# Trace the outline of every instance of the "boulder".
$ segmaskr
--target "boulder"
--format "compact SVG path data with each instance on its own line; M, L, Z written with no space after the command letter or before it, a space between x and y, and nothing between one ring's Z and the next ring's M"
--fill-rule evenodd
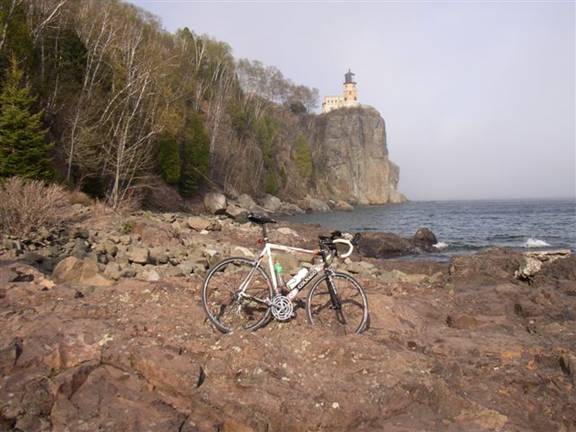
M521 264L519 269L514 273L515 278L522 280L529 280L535 276L542 268L542 263L539 259L528 256L526 256L523 263Z
M109 239L105 239L105 240L101 242L94 247L94 251L98 254L106 254L113 257L116 256L116 255L118 251L118 247Z
M111 279L116 280L120 279L122 276L122 268L118 263L110 262L105 266L104 272L103 272L105 276Z
M240 246L236 246L232 248L232 255L237 256L243 256L251 258L255 258L255 253L250 250L247 248Z
M377 270L375 266L369 262L361 261L353 261L346 266L346 270L351 273L358 274L366 275L373 274Z
M137 274L137 272L135 268L131 266L126 267L122 268L121 273L121 277L130 278L132 278L136 276Z
M216 214L221 214L225 212L227 205L227 199L222 193L212 192L204 195L204 204L205 208L209 213Z
M274 213L279 211L282 206L282 201L278 198L277 197L270 194L266 194L260 201L261 206L267 211Z
M53 272L52 279L58 283L71 283L92 286L108 286L112 284L112 282L98 273L98 267L96 262L91 260L81 260L75 257L68 257L58 263Z
M138 278L145 281L152 282L156 282L160 280L160 276L158 272L156 270L152 269L144 269L143 271L138 274Z
M158 265L164 264L168 263L169 258L168 253L165 248L156 247L149 250L149 261L151 264Z
M179 270L181 270L184 275L192 273L194 271L195 263L191 260L184 260L177 266Z
M337 201L334 205L334 209L340 211L353 211L354 209L354 207L350 204L344 201L340 200L341 201Z
M368 257L381 258L385 258L394 257L412 254L416 252L416 250L411 241L408 240L394 234L379 232L371 232L367 233L363 233L358 245L358 249L361 254Z
M215 219L216 220L211 221L209 225L206 228L207 231L221 231L222 229L222 225L220 221Z
M302 202L302 206L308 211L317 212L328 212L331 210L327 203L318 199L313 198L308 195Z
M275 231L281 234L286 235L297 237L297 238L300 237L298 233L292 229L288 227L280 227Z
M256 202L250 196L246 194L243 194L239 196L237 200L240 207L244 208L249 210L257 206Z
M412 239L414 245L424 250L429 252L434 250L434 245L438 243L438 241L434 233L430 229L426 228L419 228L415 234Z
M190 228L196 231L201 231L206 229L210 226L211 222L210 220L199 216L192 216L186 219L186 225Z
M149 251L147 248L139 247L130 247L127 252L127 257L129 262L139 264L147 264L149 257Z
M305 211L301 209L298 205L291 203L283 202L280 208L280 212L282 213L291 214L301 214L305 213Z
M234 219L242 219L247 217L248 212L246 209L235 204L230 204L226 209L226 214Z

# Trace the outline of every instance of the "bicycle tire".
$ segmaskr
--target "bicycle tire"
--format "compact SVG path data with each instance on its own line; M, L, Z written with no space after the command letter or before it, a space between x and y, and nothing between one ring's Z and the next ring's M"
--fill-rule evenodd
M266 324L271 317L271 309L266 305L250 299L238 299L235 295L240 285L254 267L254 261L244 257L231 257L218 262L206 275L202 288L202 305L209 320L220 332L227 333L240 329L248 331L254 331ZM273 294L272 283L269 276L259 265L252 276L246 293L253 297L263 301L272 298ZM219 298L218 291L222 294L224 298ZM235 313L231 308L237 307ZM231 278L235 275L240 277ZM224 286L225 282L229 286Z
M361 333L367 329L369 320L369 314L367 297L361 285L355 278L348 274L340 272L334 272L331 276L325 275L317 280L311 288L307 296L306 309L308 320L311 325L319 325L331 329L336 334L344 334ZM333 306L328 287L328 277L331 277L336 288L337 294L340 300L342 308L338 312Z

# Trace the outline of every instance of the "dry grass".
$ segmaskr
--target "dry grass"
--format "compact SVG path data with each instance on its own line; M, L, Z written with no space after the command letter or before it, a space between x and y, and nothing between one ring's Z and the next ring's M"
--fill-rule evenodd
M125 196L115 209L116 212L121 215L129 215L141 209L141 198L140 194L135 192L131 192Z
M68 199L71 205L72 204L80 204L86 207L90 207L92 204L92 200L86 193L76 190L77 191L73 191L68 194Z
M41 227L49 228L57 224L61 219L64 208L69 206L65 190L61 186L36 180L26 180L15 176L4 181L0 185L0 228L2 233L21 237L27 235Z
M91 207L93 216L98 217L104 216L112 211L106 204L105 202L99 200L95 200L92 205Z

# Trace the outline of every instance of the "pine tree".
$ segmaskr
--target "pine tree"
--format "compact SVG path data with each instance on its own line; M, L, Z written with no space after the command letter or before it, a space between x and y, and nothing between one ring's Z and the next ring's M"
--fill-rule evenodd
M199 187L209 174L209 162L210 140L205 130L201 119L198 114L194 114L187 123L184 136L184 140L181 161L182 159L182 166L180 180L180 193L185 197L190 197L197 193Z
M177 140L173 137L165 134L158 142L158 160L161 173L162 176L165 181L170 184L177 184L180 182L181 174L181 162L179 148Z
M23 73L13 57L2 91L0 93L0 177L20 176L26 178L49 179L53 177L53 167L50 153L53 145L45 141L46 130L42 128L42 112L32 113L32 107L35 101L28 87L22 84Z
M295 162L300 175L305 179L309 179L313 172L313 162L312 155L309 143L305 136L299 135L296 140L295 147Z

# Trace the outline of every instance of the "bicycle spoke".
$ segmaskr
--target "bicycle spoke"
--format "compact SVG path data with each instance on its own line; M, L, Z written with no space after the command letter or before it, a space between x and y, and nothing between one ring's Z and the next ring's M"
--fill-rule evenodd
M255 269L253 262L243 258L227 259L219 264L215 268L208 276L203 287L203 304L210 319L220 330L226 332L241 328L252 329L262 324L267 318L269 314L269 308L265 300L271 297L271 284L266 274L260 269ZM244 291L239 288L245 286Z
M356 281L340 274L335 274L332 278L332 282L339 305L333 303L326 279L320 281L319 285L314 286L309 295L309 320L314 324L330 329L336 334L349 334L361 331L365 324L367 317L367 303L361 288Z

